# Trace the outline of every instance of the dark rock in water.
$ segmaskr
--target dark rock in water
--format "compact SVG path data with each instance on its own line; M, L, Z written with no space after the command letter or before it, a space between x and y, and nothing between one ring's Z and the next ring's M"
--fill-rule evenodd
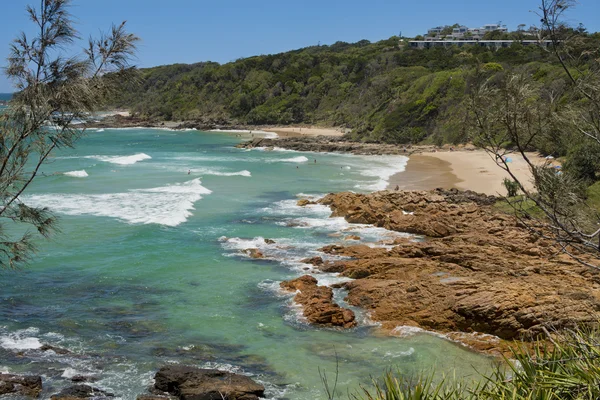
M178 398L173 396L167 395L146 394L145 394L143 395L138 395L136 400L175 400Z
M258 384L251 379L245 376L212 369L202 369L193 367L172 365L161 368L155 375L155 388L163 392L171 394L176 396L180 399L191 400L256 400L260 397L264 397L264 386Z
M266 244L273 244L277 243L275 241L271 239L265 238L264 241Z
M100 379L96 376L90 375L76 375L71 378L71 381L76 383L85 382L95 382L99 380Z
M53 351L57 354L63 355L72 353L68 350L63 348L53 346L48 344L45 344L41 346L39 350L43 352L49 351Z
M10 394L16 394L34 397L38 397L42 390L42 378L39 376L24 376L0 373L0 396Z
M59 393L51 396L51 400L67 400L90 399L99 400L106 399L114 397L114 394L106 392L100 389L92 387L88 385L74 385L64 389Z
M413 150L408 150L404 147L392 144L365 143L352 141L342 137L319 136L317 137L297 137L270 139L266 138L256 138L251 141L239 144L235 147L244 148L248 148L263 147L268 148L276 146L298 151L331 152L346 152L355 154L372 155L388 154L397 155L407 155L413 152Z

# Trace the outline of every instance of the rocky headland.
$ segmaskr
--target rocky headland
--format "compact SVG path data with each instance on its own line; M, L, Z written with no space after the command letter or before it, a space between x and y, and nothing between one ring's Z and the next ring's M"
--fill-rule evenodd
M372 320L380 322L384 333L399 334L414 327L440 333L480 350L493 353L505 352L507 341L528 340L560 328L596 323L600 304L600 276L557 250L552 242L533 235L518 219L494 208L496 198L471 192L438 189L433 191L383 191L370 194L340 193L328 195L318 202L330 206L334 216L345 218L348 222L370 224L390 230L420 235L420 240L398 239L387 247L351 246L331 245L320 250L326 253L349 257L349 260L327 262L317 257L304 261L325 272L335 272L354 280L340 285L348 291L346 302L367 310ZM311 318L314 302L324 304L314 294L316 283L304 277L299 280L283 283L282 287L299 290L297 301L304 307L305 316L313 323L320 323L321 318ZM339 306L333 304L329 311L333 313ZM349 327L342 322L335 326ZM326 318L325 325L333 325Z
M401 146L393 144L377 143L365 143L352 141L344 137L324 136L301 137L269 138L258 138L239 144L237 148L263 148L272 149L276 147L284 148L290 150L309 152L338 152L359 155L407 155L429 151L433 151L437 147L433 146Z
M320 135L302 136L298 132L298 136L294 135L288 137L270 138L257 137L249 141L243 142L235 147L242 148L263 148L272 149L276 147L299 151L322 152L336 152L360 155L408 155L427 152L438 151L440 147L429 145L412 146L408 145L404 146L400 145L380 143L364 143L351 140L344 136L332 136ZM89 121L85 124L85 128L132 128L136 127L172 129L176 130L193 129L204 131L217 130L248 131L273 130L274 126L241 125L229 120L222 120L208 119L189 121L166 121L158 119L138 117L134 115L126 116L115 114L96 121ZM470 150L475 149L471 145L464 148Z
M224 128L231 129L245 129L245 126L238 126L227 120L206 119L191 121L166 121L155 118L147 118L134 115L126 115L114 114L95 121L88 121L84 124L86 128L131 128L135 127L154 128L163 128L179 130L187 129L208 130Z

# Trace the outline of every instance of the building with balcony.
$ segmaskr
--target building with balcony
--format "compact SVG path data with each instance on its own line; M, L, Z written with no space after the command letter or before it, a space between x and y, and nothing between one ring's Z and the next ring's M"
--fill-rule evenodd
M549 40L537 41L539 40L477 40L473 39L453 40L449 40L432 40L410 41L409 43L411 48L426 49L436 47L450 47L455 46L459 47L472 46L478 46L492 48L492 49L507 48L516 42L524 46L530 46L534 45L546 47L550 47L553 42Z

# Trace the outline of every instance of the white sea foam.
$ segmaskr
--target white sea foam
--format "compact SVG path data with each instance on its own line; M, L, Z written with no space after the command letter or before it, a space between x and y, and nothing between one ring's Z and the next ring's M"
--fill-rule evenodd
M301 193L297 193L296 196L298 198L306 198L310 200L316 200L321 198L325 196L325 194L315 194Z
M14 350L26 350L37 349L43 346L40 340L35 336L39 334L39 330L35 328L29 328L27 329L21 330L11 333L7 333L0 336L0 347L7 349Z
M87 177L89 176L85 170L78 170L80 171L75 171L65 172L64 175L74 177L82 178Z
M441 338L446 339L448 338L445 335L438 333L426 330L418 327L410 326L398 326L392 330L392 334L398 337L403 338L413 336L419 334L427 334Z
M259 248L267 246L263 237L258 237L247 239L237 237L229 238L223 236L219 238L219 240L224 248L230 250L243 250L251 248Z
M315 243L305 240L301 241L292 239L282 238L277 238L273 239L275 243L266 243L264 237L244 238L235 237L229 238L222 236L219 240L223 249L227 251L226 256L238 256L251 258L250 254L245 254L244 250L251 249L258 249L262 254L264 259L277 261L292 270L305 273L307 268L311 270L310 266L301 262L302 259L319 255L327 258L329 257L314 249L319 247L319 243Z
M390 177L396 174L404 171L408 162L408 158L404 156L360 156L360 158L366 161L366 163L369 167L360 171L361 175L371 177L376 177L380 179L374 183L359 184L355 186L357 188L376 191L379 190L385 190L388 185Z
M343 217L325 218L310 218L305 217L301 218L293 218L278 222L277 224L283 226L289 226L298 228L303 229L314 229L332 231L336 232L347 229L350 225Z
M412 347L405 351L395 352L386 352L384 356L386 358L394 358L405 357L413 355L415 353L415 349Z
M246 170L239 171L233 172L229 172L212 169L202 168L193 168L189 169L192 173L197 174L216 176L221 176L230 177L234 176L251 177L252 175L250 171Z
M277 297L284 298L289 298L294 296L295 294L292 292L287 291L282 289L280 285L281 281L274 281L268 279L258 283L257 286L262 290Z
M61 375L61 377L65 378L70 379L76 376L81 375L85 375L85 374L73 368L69 367L67 367L63 372Z
M349 282L353 280L353 279L335 274L327 273L329 274L321 274L315 275L315 277L318 281L318 285L323 286L329 286L337 284Z
M308 157L303 156L299 156L297 157L288 158L282 159L273 159L265 160L266 162L271 163L281 162L294 163L304 163L309 161Z
M251 172L247 170L242 170L244 171L232 172L226 172L212 171L207 173L207 175L224 176L236 176L251 177Z
M124 193L117 193L90 195L49 194L27 196L27 201L37 207L47 207L56 212L68 215L91 215L116 218L134 224L158 224L168 226L176 226L184 222L192 215L191 211L194 210L194 203L213 191L202 186L199 178L184 183L155 188L131 190Z
M144 153L138 153L138 154L127 156L111 156L95 155L83 157L85 158L94 159L115 164L122 165L131 165L136 163L140 161L151 159L152 157Z
M302 207L297 205L298 200L292 199L275 202L272 206L266 207L261 209L261 212L271 215L290 216L303 216L307 215L316 216L324 218L328 217L331 213L331 209L327 206L319 204L312 204ZM312 200L316 199L316 196L312 197L307 195L299 196L297 197L304 197Z

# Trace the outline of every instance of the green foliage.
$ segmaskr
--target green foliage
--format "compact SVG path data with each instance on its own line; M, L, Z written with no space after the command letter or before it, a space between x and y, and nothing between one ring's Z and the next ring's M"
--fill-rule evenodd
M591 207L598 212L600 212L600 182L596 182L588 187L586 191L587 199L587 204Z
M499 64L494 62L490 62L488 63L487 63L482 66L482 69L486 71L497 72L502 71L503 69L502 65Z
M600 173L600 145L594 141L590 140L585 140L584 143L577 145L570 150L564 165L565 171L576 179L579 179L590 184L598 180L598 173Z
M506 188L508 197L513 197L517 196L519 189L519 184L515 181L511 179L507 178L504 178L503 182L503 186Z
M129 108L141 116L166 119L202 119L244 124L292 124L299 123L344 126L353 129L352 138L362 141L382 141L392 143L414 143L427 139L439 142L461 143L470 139L469 134L465 129L468 79L477 64L484 63L491 74L500 74L509 69L543 65L555 81L558 69L549 54L538 47L517 45L504 49L494 50L478 46L435 48L424 50L401 46L397 37L374 43L363 41L352 44L341 42L328 46L314 46L279 54L252 57L221 65L210 62L187 65L178 64L142 70L140 87L123 86L123 90L113 98L112 106ZM542 85L550 85L553 81L546 82L542 76Z

